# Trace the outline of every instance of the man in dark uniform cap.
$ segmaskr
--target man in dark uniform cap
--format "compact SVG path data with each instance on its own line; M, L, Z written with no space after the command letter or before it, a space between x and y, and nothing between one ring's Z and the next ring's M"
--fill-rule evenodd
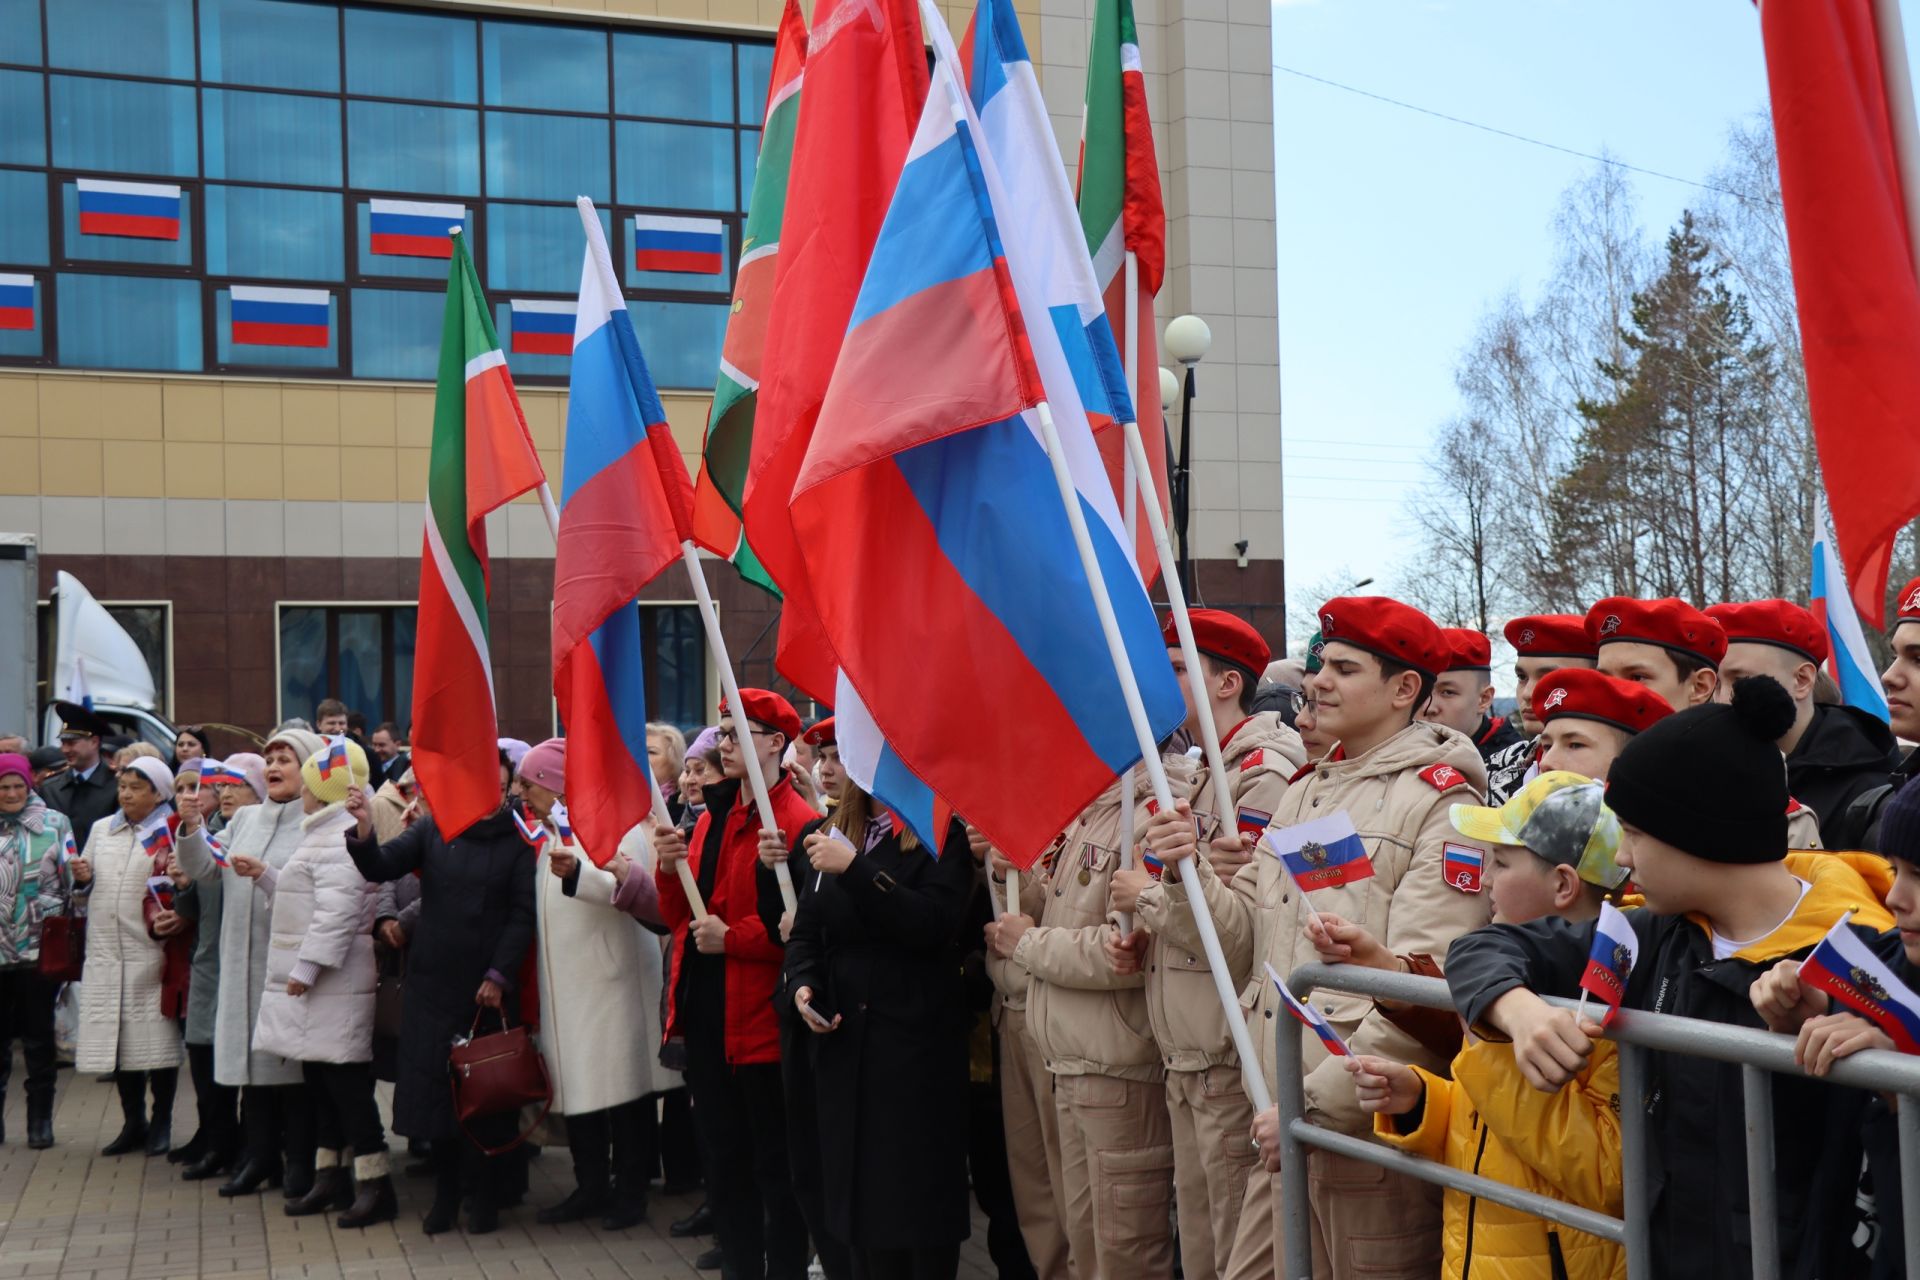
M68 763L68 771L46 782L41 794L49 807L68 816L76 841L83 847L94 823L113 814L118 807L117 786L114 774L101 758L101 738L112 731L110 724L77 703L58 701L52 705L61 718L60 748Z

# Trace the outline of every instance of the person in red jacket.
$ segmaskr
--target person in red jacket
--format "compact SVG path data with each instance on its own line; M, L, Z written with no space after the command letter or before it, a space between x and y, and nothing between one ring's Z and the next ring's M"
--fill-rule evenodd
M687 1055L685 1075L710 1156L709 1197L726 1275L765 1280L804 1280L809 1256L807 1232L793 1193L789 1171L778 1024L772 998L785 954L759 915L757 881L764 829L784 848L816 814L780 768L782 754L801 731L799 716L783 697L760 689L741 690L740 716L721 703L718 735L725 780L705 787L706 809L686 841L676 832L657 832L659 911L672 931L666 1037L684 1036ZM772 823L757 814L745 770L756 765L771 785ZM677 873L683 858L692 872L707 912L697 923Z

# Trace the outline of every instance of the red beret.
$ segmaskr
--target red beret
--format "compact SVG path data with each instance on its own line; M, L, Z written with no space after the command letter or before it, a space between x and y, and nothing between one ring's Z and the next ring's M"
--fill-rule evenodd
M811 745L835 745L837 742L834 717L828 716L815 723L801 735L803 741Z
M1642 685L1586 668L1565 668L1550 673L1534 686L1533 716L1543 724L1561 717L1591 719L1636 734L1673 712L1670 706L1661 696Z
M1588 634L1585 615L1575 614L1549 614L1518 617L1509 622L1504 629L1505 637L1520 657L1595 658L1596 646Z
M1830 653L1830 643L1823 626L1809 610L1782 598L1749 602L1721 604L1708 607L1706 614L1721 623L1729 643L1760 643L1782 648L1818 664L1826 661Z
M1675 596L1650 601L1624 597L1609 597L1593 605L1587 616L1588 635L1597 647L1613 641L1652 644L1697 658L1716 668L1725 656L1727 637L1720 623Z
M782 733L790 743L799 737L801 730L801 720L790 703L779 694L761 689L744 688L739 691L746 718ZM724 715L729 711L724 697L718 710Z
M1896 622L1920 622L1920 576L1912 579L1902 588L1896 604Z
M1442 628L1442 633L1448 643L1450 654L1446 671L1463 671L1470 670L1491 671L1491 644L1487 636L1476 630L1460 628Z
M1196 646L1200 652L1251 671L1258 677L1271 661L1271 650L1264 638L1246 621L1228 612L1206 608L1189 609L1189 615ZM1163 637L1168 647L1178 647L1178 640L1173 615L1169 613L1162 624Z
M1326 602L1319 611L1321 635L1326 642L1345 643L1410 667L1429 676L1437 676L1449 667L1453 650L1439 627L1423 612L1388 597L1342 597Z

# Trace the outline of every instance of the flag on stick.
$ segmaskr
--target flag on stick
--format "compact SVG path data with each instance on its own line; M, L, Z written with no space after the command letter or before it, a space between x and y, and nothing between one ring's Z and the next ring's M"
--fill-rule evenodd
M1609 1024L1623 1001L1627 982L1638 955L1639 939L1624 914L1610 902L1603 902L1591 947L1589 962L1580 981L1582 1011L1589 993L1607 1005L1601 1020L1602 1027Z
M1350 884L1373 876L1375 872L1367 851L1348 814L1343 810L1320 818L1267 832L1263 842L1271 854L1279 858L1304 895L1313 891Z
M1293 1017L1314 1032L1330 1054L1343 1057L1352 1056L1350 1048L1319 1010L1295 997L1270 963L1263 962L1265 970L1280 996L1284 1006Z
M1838 555L1824 491L1816 496L1810 608L1827 633L1830 653L1826 669L1840 689L1845 704L1867 710L1886 722L1891 713L1860 623L1860 616Z
M1871 951L1850 926L1851 913L1841 919L1801 965L1798 980L1826 992L1850 1010L1859 1013L1887 1033L1902 1053L1920 1053L1920 997Z

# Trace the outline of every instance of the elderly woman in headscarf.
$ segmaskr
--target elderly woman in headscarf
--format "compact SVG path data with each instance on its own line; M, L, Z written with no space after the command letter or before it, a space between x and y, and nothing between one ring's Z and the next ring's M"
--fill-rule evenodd
M32 766L24 754L0 754L0 1108L11 1069L13 1040L20 1040L25 1058L28 1145L32 1149L50 1148L56 1075L54 1008L57 986L37 972L43 921L69 911L70 883L64 866L71 832L66 816L49 808L31 786Z
M154 889L155 877L172 887L168 874L173 854L173 775L160 760L140 754L124 763L117 778L118 811L95 824L71 870L89 920L86 949L86 979L80 986L77 1071L90 1075L114 1073L123 1117L122 1132L101 1151L104 1156L145 1150L148 1155L164 1155L171 1145L171 1114L183 1052L180 1030L166 999L166 939L188 927ZM151 1119L144 1104L150 1088L153 1102Z

